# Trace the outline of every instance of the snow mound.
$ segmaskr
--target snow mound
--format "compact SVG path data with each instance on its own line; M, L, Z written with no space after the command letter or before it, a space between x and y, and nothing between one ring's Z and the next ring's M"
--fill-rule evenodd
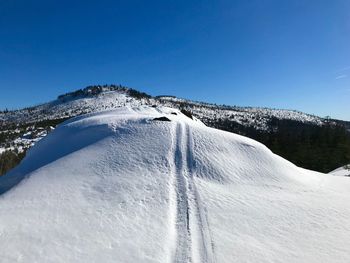
M350 182L348 178L331 176L302 169L274 154L262 144L241 136L207 127L196 119L192 120L177 110L169 108L140 106L125 108L77 117L65 122L34 146L20 165L0 179L0 253L2 262L350 262L350 256ZM153 121L164 116L171 121Z
M346 165L342 167L336 169L330 172L329 174L337 176L350 176L350 164L349 164L347 165Z

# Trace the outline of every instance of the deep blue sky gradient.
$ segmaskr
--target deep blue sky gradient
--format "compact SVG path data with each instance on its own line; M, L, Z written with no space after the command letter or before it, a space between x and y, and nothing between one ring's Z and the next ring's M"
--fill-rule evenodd
M155 95L170 94L192 99L224 104L295 109L323 116L329 115L333 117L350 120L350 0L300 0L292 1L270 0L162 1L103 1L0 0L0 108L18 108L52 100L59 94L84 87L91 84L120 83Z

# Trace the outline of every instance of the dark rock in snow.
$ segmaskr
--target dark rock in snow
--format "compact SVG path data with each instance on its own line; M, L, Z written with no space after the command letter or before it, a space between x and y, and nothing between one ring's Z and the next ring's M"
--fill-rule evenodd
M155 118L152 120L157 121L166 121L170 122L171 120L164 116L162 117Z

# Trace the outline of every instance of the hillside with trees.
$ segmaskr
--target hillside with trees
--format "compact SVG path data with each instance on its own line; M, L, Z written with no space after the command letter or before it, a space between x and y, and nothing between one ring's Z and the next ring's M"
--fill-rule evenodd
M327 173L334 169L343 165L350 161L350 135L345 126L338 124L327 124L320 126L308 123L303 123L291 120L281 120L273 117L270 122L270 128L268 131L256 129L238 124L227 119L220 119L212 121L207 125L220 129L240 134L256 140L264 144L275 153L292 162L298 166L313 170Z
M252 138L264 144L275 153L302 167L322 172L329 172L350 162L350 122L324 118L292 110L287 110L251 107L244 107L212 104L182 99L172 96L161 96L153 97L147 94L125 86L113 85L94 85L58 96L56 100L36 106L13 111L5 110L0 113L0 175L17 165L24 156L26 151L64 120L87 113L110 110L120 107L137 107L141 105L166 106L181 109L184 114L198 118L208 126L232 132Z

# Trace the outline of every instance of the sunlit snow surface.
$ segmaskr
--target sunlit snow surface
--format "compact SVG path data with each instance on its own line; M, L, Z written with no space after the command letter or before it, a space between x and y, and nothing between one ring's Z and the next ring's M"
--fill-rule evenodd
M32 148L21 165L0 179L0 262L221 262L350 262L350 178L322 174L302 169L275 155L261 144L248 138L206 127L199 121L193 120L170 108L143 107L126 108L78 117L64 123ZM171 122L152 121L154 117L166 116Z

